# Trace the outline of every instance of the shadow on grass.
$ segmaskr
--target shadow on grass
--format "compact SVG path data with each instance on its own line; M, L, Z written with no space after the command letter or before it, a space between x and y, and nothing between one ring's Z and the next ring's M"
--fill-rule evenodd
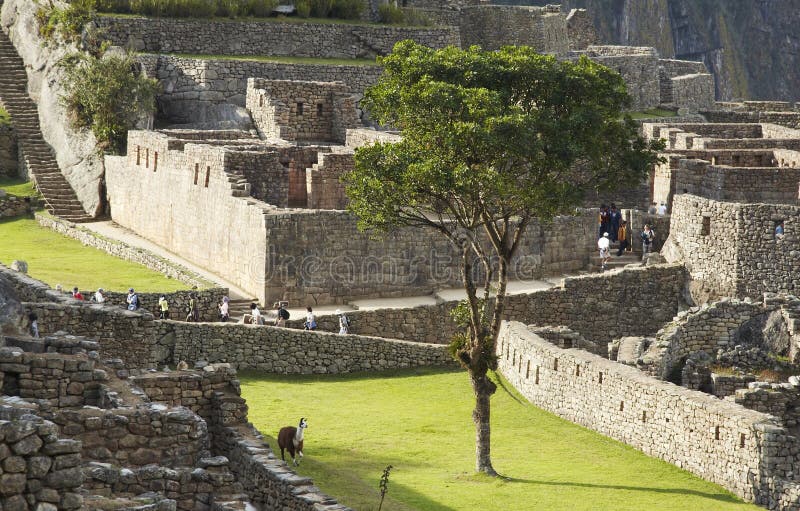
M742 500L731 494L722 492L718 493L711 493L688 489L674 488L639 487L635 486L599 484L557 481L543 481L506 477L502 478L509 483L519 483L546 486L553 486L579 488L588 488L612 490L637 491L651 493L683 495L690 495L715 500L722 502L734 504L738 503L743 504Z
M335 498L342 504L361 511L370 511L377 510L380 497L378 486L382 471L389 464L393 465L394 470L412 470L419 467L424 467L425 463L415 463L405 459L380 458L368 455L363 452L328 446L320 446L319 450L335 460L320 461L314 458L313 450L305 449L305 456L299 467L292 467L290 456L286 454L289 467L300 475L310 477L321 490ZM395 482L390 479L389 488L383 508L386 511L412 511L422 509L426 511L456 511L456 509L442 504L408 486ZM268 443L277 457L281 456L275 437L269 435L264 435L264 441ZM328 481L332 486L337 487L344 497L327 488ZM322 486L320 482L320 474L324 474Z
M454 373L466 373L464 369L451 367L419 367L421 368L401 369L382 371L356 372L341 374L321 374L305 375L293 374L289 375L269 373L251 369L243 369L238 371L239 379L248 383L252 381L265 382L278 382L282 383L293 382L301 384L308 384L323 381L328 383L335 382L347 382L365 380L401 378L416 378L422 376L427 376Z

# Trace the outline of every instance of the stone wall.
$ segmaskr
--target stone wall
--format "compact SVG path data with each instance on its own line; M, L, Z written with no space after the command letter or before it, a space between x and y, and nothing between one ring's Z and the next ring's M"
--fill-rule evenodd
M356 102L348 87L344 83L255 79L248 79L246 105L260 133L267 138L278 138L290 141L305 142L329 142L344 143L347 129L354 128L360 125L356 107Z
M562 279L562 284L553 288L524 294L508 295L504 314L507 319L542 326L565 325L593 343L604 344L618 337L654 334L677 314L686 274L680 264L627 268L620 271ZM424 342L448 344L459 328L450 320L450 312L458 302L451 301L442 304L421 306L407 309L385 309L347 312L351 325L350 332L361 335L390 335L395 338ZM338 318L332 315L317 315L319 330L338 331ZM302 329L302 320L290 320L287 325Z
M521 323L505 323L498 344L499 369L507 380L532 403L566 419L628 444L650 455L667 461L722 486L744 499L777 509L798 505L798 484L790 479L798 450L794 440L768 416L711 396L650 378L634 368L613 362L581 350L563 350L533 334ZM774 449L777 444L785 448Z
M697 112L713 107L715 96L715 85L713 75L707 73L678 76L670 79L672 104L680 109L691 112Z
M19 172L19 160L16 136L15 130L9 125L0 125L0 176L16 177Z
M570 52L571 56L586 55L592 60L619 72L626 84L631 98L630 110L646 110L660 105L660 89L658 69L658 56L653 48L613 46L589 46L585 52Z
M182 151L170 149L170 138L162 133L131 131L127 157L108 157L106 166L107 186L114 221L198 265L213 271L256 296L263 304L288 299L293 305L306 304L342 303L355 297L393 297L425 294L441 287L451 287L460 282L460 255L445 238L415 229L398 229L377 240L359 231L354 216L341 211L280 210L251 198L251 186L246 177L231 168L233 158L242 152L226 147L185 143ZM513 261L511 275L515 279L533 279L549 274L562 274L584 269L595 251L595 231L593 215L588 213L577 217L558 217L546 225L533 221L522 240L518 257ZM346 165L338 160L335 173ZM213 247L198 251L197 247ZM153 216L152 211L164 212Z
M598 44L598 37L594 25L586 9L571 9L566 18L569 43L569 50L585 50L588 46Z
M800 207L782 205L725 203L684 194L675 197L670 239L664 252L669 261L684 260L701 299L726 296L759 297L765 292L795 292L798 284L797 272L800 267L797 249L798 239L796 229L800 222ZM780 241L774 237L775 227L780 220L785 221L785 237Z
M190 19L99 16L94 22L104 31L103 36L115 45L129 47L139 52L156 53L175 53L209 55L265 55L299 57L348 59L369 58L390 53L395 43L407 39L432 48L461 45L457 27L407 27L373 24L294 22L216 19L212 21Z
M38 199L27 197L19 197L15 195L7 194L2 190L0 190L0 218L14 217L29 214L38 206Z
M800 388L798 388L799 381L795 378L787 383L780 383L752 382L745 388L736 390L733 399L736 403L753 410L774 416L780 419L782 425L788 428L796 428L800 419Z
M156 78L162 83L163 89L158 97L159 115L173 123L203 122L220 104L229 103L239 106L245 106L248 79L254 77L275 80L301 80L321 82L344 82L354 94L362 94L365 88L375 83L383 68L373 65L336 65L285 63L251 60L219 59L204 59L165 55L140 55L139 59L143 64L149 75Z
M541 53L564 54L569 50L569 43L566 17L556 9L515 5L472 5L474 6L462 6L459 19L462 47L466 48L472 45L479 45L486 50L494 50L506 45L524 45L532 47Z
M403 138L399 134L393 133L367 128L360 128L358 129L348 129L346 133L346 146L350 148L356 148L365 145L369 145L378 142L382 143L397 142Z
M346 208L348 201L345 191L345 186L341 179L344 174L354 169L354 154L347 152L321 154L319 163L315 164L306 172L307 184L307 196L308 200L307 207L311 209L325 209L342 210Z
M0 501L4 509L71 510L83 509L83 497L77 493L84 479L81 469L81 443L60 437L57 425L34 414L36 410L17 405L12 407L0 400L0 450L4 452L3 473L0 477Z
M192 363L199 360L229 363L238 369L253 369L280 374L335 374L362 371L370 371L425 366L445 366L455 364L444 347L406 341L356 335L347 335L263 326L235 324L204 324L165 322L159 324L161 337L168 336L173 343L173 357L174 361L183 360Z
M271 208L266 204L249 198L249 186L241 175L229 174L226 168L226 153L232 152L224 148L187 143L181 151L168 150L168 137L157 133L131 131L129 135L128 157L106 157L106 178L112 218L118 223L188 260L233 282L264 302L265 275L267 244L265 233L265 215ZM160 154L158 171L146 168L147 151Z

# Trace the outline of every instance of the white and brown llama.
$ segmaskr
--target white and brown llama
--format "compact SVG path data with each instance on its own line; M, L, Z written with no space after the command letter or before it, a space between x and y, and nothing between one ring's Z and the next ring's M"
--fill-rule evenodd
M307 428L307 422L305 418L301 418L297 428L289 426L281 428L278 434L277 440L281 453L281 457L285 462L284 450L288 450L289 453L295 466L299 464L298 458L303 458L303 437L304 429Z

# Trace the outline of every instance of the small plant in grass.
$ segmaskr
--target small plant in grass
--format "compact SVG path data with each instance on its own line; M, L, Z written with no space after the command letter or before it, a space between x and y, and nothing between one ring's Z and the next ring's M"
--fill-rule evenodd
M381 477L379 485L381 498L379 505L378 511L381 511L385 496L388 491L388 485L390 472L393 467L392 465L388 465L384 470Z
M740 375L740 372L735 369L735 368L727 366L715 365L709 366L709 370L713 373L724 376L735 376Z
M66 75L62 100L70 115L73 126L79 128L90 128L99 142L99 149L117 153L123 148L128 129L133 128L142 115L155 109L155 99L159 85L157 80L144 77L139 71L138 64L132 54L98 56L82 53L74 53L63 58L60 65L64 68Z
M402 9L391 3L381 4L378 10L379 21L383 23L400 25L404 22L404 15Z

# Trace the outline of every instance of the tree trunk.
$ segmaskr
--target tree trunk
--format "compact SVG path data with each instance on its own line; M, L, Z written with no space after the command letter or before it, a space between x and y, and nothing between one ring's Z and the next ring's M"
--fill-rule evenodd
M496 476L497 473L492 466L490 452L490 399L496 390L496 385L488 377L485 371L481 374L474 374L470 371L471 380L476 398L475 408L473 412L473 419L476 429L476 470L491 476Z

